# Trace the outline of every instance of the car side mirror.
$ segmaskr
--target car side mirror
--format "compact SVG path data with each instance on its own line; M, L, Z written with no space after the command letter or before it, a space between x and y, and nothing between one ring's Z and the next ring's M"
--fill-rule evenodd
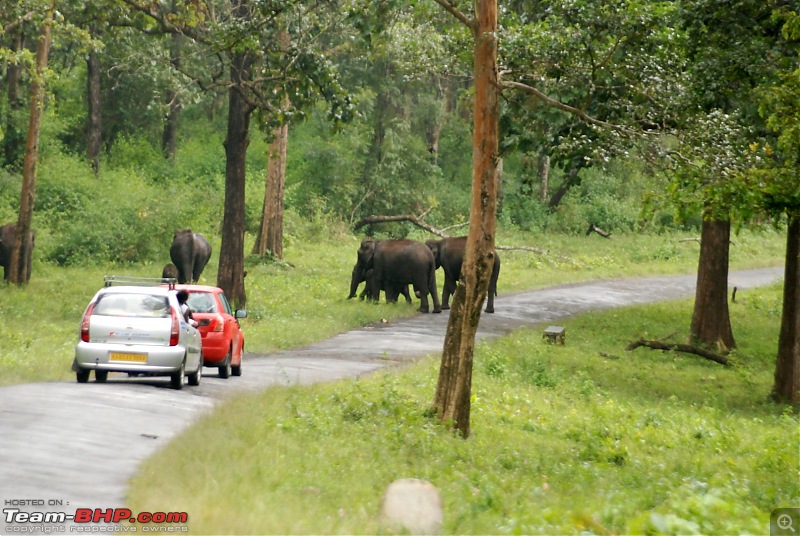
M247 316L247 311L243 309L239 309L235 311L235 318L239 319L240 318L246 318Z

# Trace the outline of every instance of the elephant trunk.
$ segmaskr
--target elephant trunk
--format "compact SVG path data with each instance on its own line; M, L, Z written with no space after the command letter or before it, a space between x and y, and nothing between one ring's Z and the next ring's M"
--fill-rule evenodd
M351 280L350 292L347 299L351 299L356 296L358 287L364 279L363 273L357 263L353 269L352 273Z

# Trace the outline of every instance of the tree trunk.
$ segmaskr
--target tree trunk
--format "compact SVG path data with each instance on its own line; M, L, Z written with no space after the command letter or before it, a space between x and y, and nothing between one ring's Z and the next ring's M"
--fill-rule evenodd
M465 439L470 435L471 382L475 337L494 262L497 184L499 94L497 75L497 0L475 0L476 20L472 22L475 42L474 59L475 98L473 153L473 174L469 232L461 279L455 292L446 333L434 405L440 419L454 427Z
M252 252L263 258L268 250L276 258L283 259L282 246L282 236L284 209L284 198L286 163L288 140L288 124L284 124L273 130L273 141L270 146L268 154L268 163L264 201L261 218L261 222ZM279 36L282 51L288 50L289 44L289 35L287 29L281 29ZM283 103L283 110L289 109L289 100L287 95Z
M570 188L579 184L580 184L580 180L578 176L580 171L579 167L572 167L569 171L565 180L549 201L548 207L552 209L557 207Z
M540 181L540 200L542 204L546 203L548 198L549 192L550 156L545 155L540 158L538 170Z
M282 228L284 208L284 195L286 159L288 140L288 123L274 129L274 139L269 149L265 194L260 227L253 250L259 257L264 257L268 250L275 258L282 259Z
M21 65L9 63L6 70L8 108L5 120L6 126L2 142L5 167L18 169L23 141L21 130L17 127L16 112L22 109L23 103L19 92ZM15 31L11 38L11 51L15 52L21 50L23 46L23 32L21 28Z
M28 269L29 265L26 261L33 248L31 227L35 197L36 177L42 109L44 105L45 83L43 78L47 67L48 57L51 38L51 27L54 11L54 2L50 2L46 18L42 25L39 42L37 47L36 68L31 87L30 109L28 130L23 167L23 177L19 213L16 230L16 236L11 255L11 273L9 277L9 282L18 286L26 284L29 278Z
M730 234L730 221L711 220L705 219L702 224L701 243L694 308L691 326L689 343L693 345L704 345L717 348L721 352L729 351L735 347L730 320L727 292Z
M800 211L796 210L789 214L786 255L782 317L778 353L774 378L774 385L772 395L777 402L795 404L800 403Z
M438 91L437 93L441 100L441 104L439 113L433 120L428 133L428 150L431 156L431 163L438 166L439 147L444 119L447 113L451 98L452 86L448 79L439 78L437 78Z
M101 146L102 126L102 98L100 80L100 62L97 54L93 49L89 54L87 61L87 77L88 111L87 146L87 156L96 175L99 171L99 158Z
M227 134L224 144L226 153L226 178L224 211L217 286L223 289L236 308L244 308L246 304L246 296L244 282L244 234L246 153L249 142L249 123L252 111L242 93L242 86L249 79L252 66L252 57L245 53L236 53L232 59L231 70L232 85L229 91L229 104ZM246 18L247 9L243 2L233 2L234 8L242 19Z
M177 144L177 140L179 121L181 106L179 95L174 89L171 88L167 91L166 102L168 109L168 114L164 126L162 137L162 151L165 157L170 160L174 160ZM181 34L177 33L172 33L170 47L170 60L172 64L176 69L180 67L181 63Z

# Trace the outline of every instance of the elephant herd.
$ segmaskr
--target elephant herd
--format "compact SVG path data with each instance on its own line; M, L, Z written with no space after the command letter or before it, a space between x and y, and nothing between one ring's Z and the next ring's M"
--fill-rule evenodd
M352 271L349 299L356 296L359 285L364 281L365 287L360 297L379 301L380 291L384 291L387 302L396 302L401 293L410 304L409 284L413 288L415 296L420 300L419 310L426 313L430 311L429 294L433 304L433 313L439 313L444 309L449 309L450 296L454 294L461 275L461 269L465 253L467 236L428 241L423 243L407 239L393 239L379 240L368 238L362 241L357 253L357 261ZM492 272L489 285L486 312L493 313L500 265L499 257L495 252ZM444 270L445 279L441 303L437 291L435 271L440 267Z
M455 292L465 254L467 237L463 236L429 241L423 243L407 239L391 239L379 240L368 238L362 241L357 253L357 261L352 270L350 293L348 299L355 297L360 283L366 283L360 298L378 301L382 290L388 302L396 302L401 294L410 304L409 284L413 288L414 294L421 302L419 310L426 313L431 310L429 296L433 303L432 313L439 313L444 309L449 309L450 298ZM202 234L185 229L175 231L169 251L172 262L163 267L162 278L175 278L180 284L197 282L211 256L211 244ZM4 269L4 277L8 279L11 252L16 234L16 224L10 223L0 227L0 262ZM495 252L485 311L493 314L500 264L499 257ZM441 267L445 276L441 302L437 293L436 270ZM30 250L26 256L28 271L30 270Z

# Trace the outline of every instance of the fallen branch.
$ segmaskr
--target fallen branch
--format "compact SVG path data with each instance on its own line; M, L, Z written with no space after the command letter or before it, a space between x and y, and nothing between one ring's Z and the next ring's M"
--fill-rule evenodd
M354 225L353 229L357 230L369 224L391 222L408 221L438 236L445 238L449 236L448 234L424 222L421 218L410 214L405 215L383 216L371 216L365 217L360 220ZM427 211L421 216L423 217L429 211Z
M728 367L730 364L727 358L713 352L687 344L673 343L666 343L655 340L650 340L641 339L631 342L626 348L628 352L642 346L657 350L672 351L677 351L695 354Z
M605 231L597 227L593 224L591 224L588 229L586 233L586 237L587 236L593 232L594 232L603 237L606 238L610 239L611 237L611 233Z

